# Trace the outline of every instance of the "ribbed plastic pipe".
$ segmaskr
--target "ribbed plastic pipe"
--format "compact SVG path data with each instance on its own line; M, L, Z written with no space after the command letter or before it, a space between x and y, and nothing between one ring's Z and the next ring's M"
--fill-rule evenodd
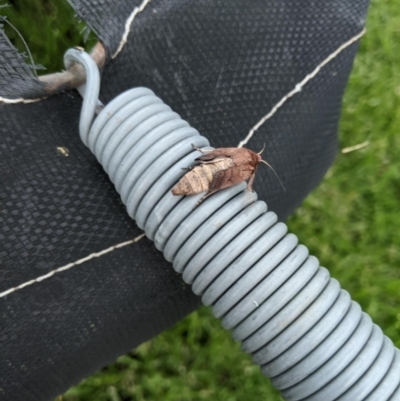
M129 214L154 242L157 247L206 305L211 306L214 315L222 320L222 324L242 346L287 401L334 401L400 401L400 352L392 343L340 286L298 240L295 235L287 233L286 225L277 221L277 216L252 192L247 191L244 183L216 193L194 209L195 204L202 194L185 197L171 195L171 188L184 173L182 169L193 165L199 152L193 150L192 143L200 148L209 147L209 142L167 106L149 89L138 88L127 91L116 98L103 109L92 124L99 86L99 77L91 77L92 62L87 54L73 49L66 54L67 67L77 60L87 68L88 79L80 126L81 139L96 156L115 185Z

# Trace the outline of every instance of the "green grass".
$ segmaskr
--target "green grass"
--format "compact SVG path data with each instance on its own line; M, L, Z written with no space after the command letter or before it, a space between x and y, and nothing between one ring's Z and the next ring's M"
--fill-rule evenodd
M74 46L79 46L89 49L97 42L94 33L89 34L85 23L74 18L75 13L66 0L59 0L55 1L49 0L0 0L0 5L11 5L0 9L0 14L8 20L20 33L25 40L32 54L33 58L35 64L42 65L47 71L38 71L38 75L42 75L46 73L61 71L64 67L63 62L63 55L66 50ZM16 48L22 53L27 54L27 49L20 36L15 30L6 23L0 21L3 24L5 32ZM26 63L31 64L28 58Z
M396 344L400 348L400 133L400 3L396 0L372 0L367 23L368 31L361 44L344 98L340 128L340 148L346 147L369 141L369 145L361 150L339 155L323 181L288 221L289 227L341 284ZM249 359L230 338L206 308L201 308L158 337L144 344L80 383L58 399L66 401L179 400L221 400L226 401L267 399L271 401L279 401L280 397ZM83 44L79 32L81 25L71 21L73 12L59 16L69 8L65 5L49 6L50 2L28 0L37 7L47 3L40 20L27 26L21 18L21 9L13 11L7 10L9 17L28 41L36 62L44 65L50 70L60 70L61 54L72 45Z
M231 340L228 333L221 329L219 322L211 316L205 307L197 312L193 313L157 338L142 345L128 355L122 356L113 364L83 381L80 385L69 390L62 399L63 401L88 400L110 401L131 400L139 401L160 400L170 401L203 400L222 400L226 401L267 399L279 400L277 393L260 373L259 368L251 363L248 357L241 352L238 345ZM275 393L275 398L270 397Z

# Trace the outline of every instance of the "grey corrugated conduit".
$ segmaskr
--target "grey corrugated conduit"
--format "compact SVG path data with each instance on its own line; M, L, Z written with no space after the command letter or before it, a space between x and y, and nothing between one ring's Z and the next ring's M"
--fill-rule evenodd
M192 148L192 143L201 148L209 147L209 142L161 101L150 89L135 88L120 95L104 107L92 124L98 99L100 82L97 67L86 53L73 49L67 52L65 59L67 69L74 61L83 64L87 72L86 88L82 89L84 99L80 124L80 133L83 143L90 148L114 183L130 215L145 232L174 268L212 310L235 340L241 341L243 350L251 354L254 362L261 366L262 371L280 391L285 400L400 401L400 352L361 309L318 262L286 227L253 192L246 191L244 183L217 193L194 209L194 204L203 194L185 197L172 196L170 189L183 174L182 168L192 165L199 153Z

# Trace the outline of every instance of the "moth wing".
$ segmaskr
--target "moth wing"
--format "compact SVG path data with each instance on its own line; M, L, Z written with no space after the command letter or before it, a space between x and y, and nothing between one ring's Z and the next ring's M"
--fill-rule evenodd
M219 148L209 152L208 152L202 155L195 159L195 161L205 162L210 161L215 161L216 159L220 160L224 158L230 158L234 155L237 150L237 148Z
M202 160L195 159L197 160L195 161L199 161L200 164L214 164L218 162L225 161L227 162L226 165L229 166L233 165L232 158L228 157L226 157L220 156L208 161Z
M209 187L209 192L216 192L220 190L240 183L250 178L253 172L249 171L244 171L239 167L235 166L227 169L226 170L222 170L216 173Z

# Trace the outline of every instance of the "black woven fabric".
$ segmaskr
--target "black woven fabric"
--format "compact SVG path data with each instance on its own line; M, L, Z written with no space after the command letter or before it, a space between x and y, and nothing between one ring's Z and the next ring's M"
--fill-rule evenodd
M102 99L105 103L126 89L139 85L149 87L209 139L214 147L235 146L271 107L340 45L362 30L367 4L365 0L282 1L244 0L213 1L153 0L134 20L127 42L118 56L107 63L102 76ZM73 384L173 323L195 308L199 303L149 240L143 239L137 243L116 250L0 298L0 400L50 400ZM111 183L93 156L78 139L78 126L81 98L73 91L32 104L0 105L0 292L46 274L54 269L138 236L140 231L127 215ZM254 186L260 196L283 220L318 183L334 159L337 145L337 126L341 99L356 50L355 43L336 58L256 132L248 147L258 152L266 142L264 157L274 166L286 187L286 194L267 167L260 167ZM118 47L126 20L139 1L69 1L104 43L110 56ZM17 98L29 92L33 97L41 95L42 88L28 73L21 60L13 52L2 54L0 60L0 96Z

